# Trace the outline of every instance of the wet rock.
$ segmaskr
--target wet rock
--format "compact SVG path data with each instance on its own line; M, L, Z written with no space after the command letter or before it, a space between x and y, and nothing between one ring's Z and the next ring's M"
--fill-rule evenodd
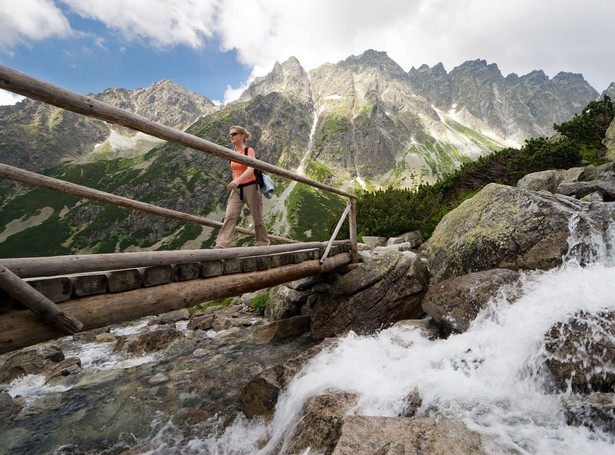
M254 334L254 341L257 343L268 343L285 339L289 337L298 336L308 332L310 328L310 316L297 316L285 319L262 324L257 328Z
M0 383L7 383L17 378L31 374L40 374L51 365L61 361L65 358L61 349L54 344L50 344L22 350L8 356L1 366L0 371Z
M206 315L204 316L200 316L192 318L189 322L187 326L187 330L201 330L205 331L213 328L214 315Z
M497 294L501 286L511 285L518 281L520 276L518 272L506 269L494 269L486 271L473 273L445 280L436 284L428 290L422 302L422 308L433 320L447 331L465 332L480 311L485 308L491 299ZM508 297L514 295L514 289L510 286L506 286Z
M564 399L565 412L568 425L582 425L587 427L593 431L601 431L615 435L615 393L593 393L593 394L581 396L577 395L573 395Z
M1 429L7 426L10 420L12 420L18 412L18 407L14 404L13 399L8 393L4 392L0 392L0 429Z
M362 263L348 273L340 277L332 285L329 293L320 295L311 312L311 335L316 339L340 335L349 330L359 333L367 333L390 325L399 320L416 318L422 314L421 301L429 285L429 273L425 264L417 254L409 252L404 253L388 252L367 263Z
M582 262L586 256L592 254L592 246L588 240L593 236L606 237L605 231L613 217L613 207L608 204L586 204L571 198L540 192L529 191L498 184L489 184L472 198L464 202L445 216L437 226L424 251L435 283L454 277L474 272L499 268L520 269L550 269L560 265L569 248L568 241L572 224L576 232L576 237L585 239L577 243L576 252Z
M327 349L335 344L335 339L330 338L281 364L276 365L260 372L253 377L242 389L240 399L240 407L242 412L249 418L257 416L267 419L273 416L276 404L280 393L308 360L324 349Z
M47 383L51 381L59 376L68 376L72 374L78 374L81 370L81 360L77 357L70 357L63 360L57 364L50 370L46 372Z
M400 455L404 454L423 455L489 455L493 453L485 443L479 433L469 430L463 423L442 418L438 419L426 418L417 419L382 417L344 416L341 428L341 434L332 455L368 455L379 454ZM500 449L499 453L503 454L515 452Z
M569 384L573 391L584 393L593 392L613 392L615 388L615 341L612 334L615 333L615 312L608 312L593 314L582 312L574 315L567 320L554 326L547 334L545 338L545 346L547 353L546 365L553 375L557 384L564 390Z
M175 340L184 336L181 332L174 328L165 328L141 334L134 337L124 338L118 341L118 343L114 349L115 352L121 349L136 355L141 355L145 353L163 349L170 345Z
M345 416L358 402L359 397L355 394L348 393L330 392L310 398L304 405L293 434L289 439L288 453L303 453L308 447L312 451L321 451L325 453L330 453L334 450L341 435ZM358 452L347 452L355 454Z

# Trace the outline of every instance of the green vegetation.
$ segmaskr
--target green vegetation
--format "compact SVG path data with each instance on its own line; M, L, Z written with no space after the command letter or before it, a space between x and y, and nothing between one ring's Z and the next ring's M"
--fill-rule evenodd
M193 307L188 310L191 314L196 311L202 311L210 307L215 306L219 306L226 307L230 306L233 301L236 297L228 297L221 299L217 299L200 304Z
M448 174L434 185L422 185L413 190L390 188L360 195L357 205L358 236L369 235L390 237L414 230L419 230L427 240L445 214L492 182L510 185L515 185L520 178L527 174L544 170L568 168L581 165L584 161L599 165L606 151L602 143L607 129L615 116L615 107L609 97L605 96L602 100L591 102L580 115L576 115L571 121L553 127L562 136L555 138L534 138L527 140L521 149L506 148L476 161L466 162L457 170Z
M265 293L257 296L253 299L252 306L254 310L257 314L264 314L267 302L269 298L269 293Z
M291 226L291 230L288 234L289 237L300 241L323 241L328 240L331 233L328 220L329 214L334 213L338 213L338 219L346 205L344 200L340 197L334 194L323 192L304 184L298 183L285 202L288 213L288 219Z

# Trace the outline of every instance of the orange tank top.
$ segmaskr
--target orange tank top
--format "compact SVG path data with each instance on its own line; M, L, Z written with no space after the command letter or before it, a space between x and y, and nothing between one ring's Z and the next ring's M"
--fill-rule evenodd
M239 177L244 173L247 168L247 166L241 163L236 163L238 162L231 161L231 166L233 173L233 179L237 179ZM244 184L256 180L256 178L253 173L250 177L249 177L240 183ZM255 152L250 146L248 149L248 156L255 157ZM234 149L235 152L245 154L243 150L239 151Z

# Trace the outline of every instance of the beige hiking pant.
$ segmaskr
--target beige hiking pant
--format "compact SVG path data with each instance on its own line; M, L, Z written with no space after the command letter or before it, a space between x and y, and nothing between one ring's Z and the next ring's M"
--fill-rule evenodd
M229 197L223 225L218 234L215 247L220 248L229 248L232 242L235 230L237 220L244 204L247 204L253 220L257 246L265 246L269 245L269 240L265 224L263 218L263 207L262 196L256 184L252 184L244 187L232 190ZM243 189L243 200L239 197Z

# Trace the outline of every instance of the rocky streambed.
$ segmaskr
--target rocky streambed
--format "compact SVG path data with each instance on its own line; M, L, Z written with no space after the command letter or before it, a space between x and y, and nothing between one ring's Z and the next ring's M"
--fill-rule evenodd
M190 313L185 310L69 337L0 356L0 450L7 454L365 454L421 453L426 454L517 454L606 453L614 447L615 371L615 308L612 303L615 232L615 212L608 184L615 177L610 167L535 174L515 188L491 184L444 218L427 244L419 247L411 235L394 239L364 239L360 265L270 289L264 316L253 311L254 294L239 297L228 306L214 306Z

